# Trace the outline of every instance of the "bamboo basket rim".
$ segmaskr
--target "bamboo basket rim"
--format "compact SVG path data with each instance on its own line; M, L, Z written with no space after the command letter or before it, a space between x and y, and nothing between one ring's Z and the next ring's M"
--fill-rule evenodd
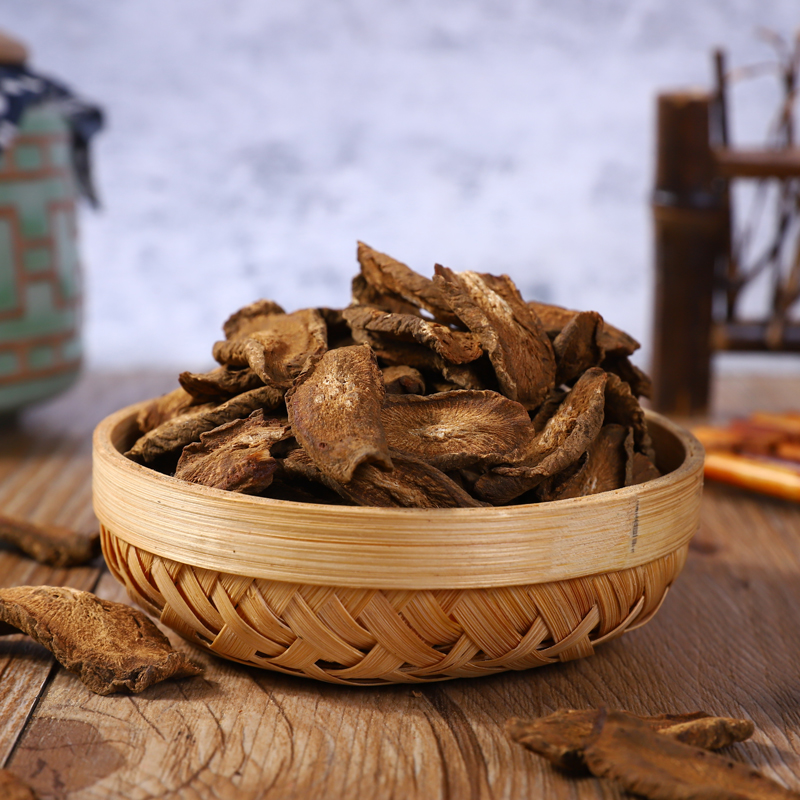
M128 543L177 562L252 577L317 585L398 589L448 589L493 587L547 582L624 569L652 561L688 543L698 524L704 448L692 434L654 411L645 411L649 424L671 436L684 451L678 467L654 481L591 496L533 504L483 508L433 509L403 509L311 504L245 495L186 482L126 459L117 446L128 433L144 401L112 413L96 427L93 440L93 490L95 510L100 522Z

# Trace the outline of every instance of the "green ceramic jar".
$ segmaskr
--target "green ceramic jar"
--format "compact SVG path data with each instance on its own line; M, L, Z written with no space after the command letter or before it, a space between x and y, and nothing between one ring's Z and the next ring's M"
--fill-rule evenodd
M69 131L61 116L50 107L41 106L26 112L16 138L0 159L0 415L59 393L77 378L81 361L80 319L81 315L81 279L76 237L76 186L70 159Z

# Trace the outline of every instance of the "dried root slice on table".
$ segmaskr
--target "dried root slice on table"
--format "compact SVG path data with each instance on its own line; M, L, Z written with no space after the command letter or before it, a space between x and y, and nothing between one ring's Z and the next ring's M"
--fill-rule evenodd
M525 719L513 718L506 722L506 731L510 738L535 753L549 760L554 766L569 772L586 772L585 751L605 713L603 709L576 710L562 709L548 716L536 719ZM711 716L705 712L700 711L683 714L669 714L646 717L634 715L627 712L615 712L629 718L641 721L651 730L686 744L710 750L716 750L750 738L754 730L753 722L746 720Z
M784 788L747 765L710 752L747 739L753 734L753 724L748 720L713 717L701 712L682 715L665 715L654 717L641 717L625 712L600 709L583 711L563 710L537 720L510 719L505 727L510 737L565 771L580 774L589 773L616 781L624 790L652 800L797 800L800 795Z
M0 515L0 541L17 548L31 558L41 563L60 568L76 566L89 561L100 553L100 532L84 533L60 526L31 523L11 517Z
M173 648L166 637L143 613L124 604L103 600L90 593L65 587L43 586L20 586L0 589L0 624L4 625L2 633L23 632L47 648L66 669L76 674L91 691L103 695L119 692L139 693L151 685L171 677L189 677L199 674L202 670Z
M218 367L205 373L182 372L178 389L147 404L137 416L141 436L126 454L134 460L182 479L224 489L284 499L422 508L537 502L577 497L640 483L659 476L638 396L649 392L649 379L628 360L639 344L593 311L580 312L524 299L509 276L454 271L437 264L430 279L390 256L359 242L357 254L360 270L353 282L353 303L346 309L310 308L289 313L272 301L262 299L235 312L223 325L224 339L213 345Z

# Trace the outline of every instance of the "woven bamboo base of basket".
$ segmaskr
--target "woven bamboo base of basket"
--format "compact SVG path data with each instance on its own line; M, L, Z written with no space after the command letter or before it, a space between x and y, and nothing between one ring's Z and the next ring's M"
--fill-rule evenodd
M179 563L132 546L102 527L102 545L106 560L115 577L125 585L132 599L196 645L238 662L339 684L376 685L401 682L412 683L486 675L507 670L519 670L593 655L594 647L648 621L659 608L671 584L686 562L687 545L645 564L613 572L545 583L480 589L396 590L316 586L247 577Z

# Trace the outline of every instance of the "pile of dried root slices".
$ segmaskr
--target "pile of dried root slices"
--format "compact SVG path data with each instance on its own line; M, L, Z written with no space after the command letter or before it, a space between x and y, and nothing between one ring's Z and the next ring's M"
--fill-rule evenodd
M659 475L638 397L649 394L649 378L628 360L639 344L628 335L604 323L602 316L523 299L510 277L436 268L432 280L359 242L357 254L362 271L353 279L353 301L347 309L311 308L288 313L272 301L260 300L234 313L223 326L225 338L212 347L218 367L205 374L182 372L178 389L151 402L137 417L141 435L127 454L131 459L181 479L236 492L297 501L391 507L445 508L539 502L583 496L643 482Z

